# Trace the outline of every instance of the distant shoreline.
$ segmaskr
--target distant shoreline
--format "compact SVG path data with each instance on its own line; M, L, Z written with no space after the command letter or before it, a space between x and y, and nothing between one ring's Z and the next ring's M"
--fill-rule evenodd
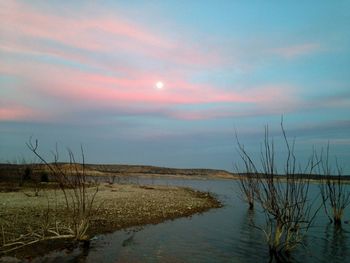
M147 165L105 164L85 164L84 168L87 176L100 176L104 177L113 176L119 176L123 178L129 176L149 177L150 178L161 177L191 179L239 179L240 176L248 174L244 173L233 173L225 170L197 168L174 168L162 167ZM0 163L0 179L15 179L16 173L18 174L20 170L24 170L28 166L32 168L34 172L40 173L48 170L44 164L8 164ZM295 174L294 176L299 179L308 178L314 181L319 181L322 179L327 179L328 177L316 174L309 175L305 174ZM341 175L340 180L350 182L350 175ZM333 180L339 178L335 175L332 175L328 178ZM67 163L59 163L60 166L64 167L70 165ZM278 177L282 179L287 177L279 173ZM81 168L83 164L76 164ZM258 176L264 177L263 173Z

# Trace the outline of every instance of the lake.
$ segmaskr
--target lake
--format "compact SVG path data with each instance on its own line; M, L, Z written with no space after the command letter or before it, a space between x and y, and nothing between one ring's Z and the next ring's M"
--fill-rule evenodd
M132 180L140 184L154 184L188 186L203 191L209 191L215 194L224 204L223 208L213 209L205 213L186 218L181 218L156 225L147 225L141 228L133 228L95 237L92 242L90 250L77 249L69 253L54 252L43 258L38 258L33 262L112 262L232 262L269 262L268 250L264 234L252 225L263 226L265 221L263 213L257 209L248 212L247 204L240 200L237 181L231 180L209 180L133 178ZM293 253L293 262L350 262L350 225L344 223L341 230L335 228L330 224L322 209L321 209L313 226L309 231L305 241L305 247L301 246ZM318 186L314 183L310 188L311 195L317 196ZM345 213L344 220L350 220L349 208Z

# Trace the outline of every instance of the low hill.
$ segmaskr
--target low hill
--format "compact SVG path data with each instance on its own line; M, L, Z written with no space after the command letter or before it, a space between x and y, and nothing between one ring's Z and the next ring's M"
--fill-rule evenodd
M184 169L176 168L170 168L153 166L139 165L124 165L120 164L116 165L112 164L105 165L101 165L87 164L86 166L89 170L93 170L104 173L111 173L123 175L157 175L180 176L185 176L208 177L231 178L235 175L225 170L207 169L192 169L188 168Z
M111 175L122 176L175 176L190 177L213 178L233 178L235 175L224 170L206 169L188 169L170 168L153 166L141 165L108 164L85 164L84 168L87 175L92 176L107 176ZM46 165L42 164L0 164L0 179L17 179L22 177L29 169L33 176L44 173L50 173L50 171ZM71 171L73 175L76 170L82 171L84 165L80 164L58 163L57 166L63 171L67 172Z

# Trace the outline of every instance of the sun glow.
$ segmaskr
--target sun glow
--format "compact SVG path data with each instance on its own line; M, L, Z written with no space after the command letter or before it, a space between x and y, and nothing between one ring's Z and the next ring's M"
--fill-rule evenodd
M164 83L160 81L158 81L155 85L156 88L160 90L161 89L163 89L164 85Z

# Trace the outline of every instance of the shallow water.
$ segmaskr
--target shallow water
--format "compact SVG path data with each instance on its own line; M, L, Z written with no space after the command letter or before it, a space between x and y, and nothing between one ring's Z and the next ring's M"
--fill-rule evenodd
M68 254L52 253L46 257L35 260L34 262L44 261L49 262L131 262L269 262L267 247L263 233L256 228L251 226L250 222L263 226L264 220L263 214L257 210L253 212L248 211L246 204L241 201L237 194L238 187L236 181L226 180L198 180L176 179L133 179L141 184L155 184L189 186L196 189L215 193L225 206L219 209L213 209L208 212L188 218L182 218L155 225L148 225L140 229L130 229L96 237L92 242L91 248L87 251L77 249ZM342 230L336 229L329 222L321 209L314 225L309 231L305 243L306 247L300 247L294 254L293 262L350 262L350 225L344 224ZM318 189L316 185L312 185L310 190L313 195L317 195ZM347 221L350 216L348 209L344 217Z

